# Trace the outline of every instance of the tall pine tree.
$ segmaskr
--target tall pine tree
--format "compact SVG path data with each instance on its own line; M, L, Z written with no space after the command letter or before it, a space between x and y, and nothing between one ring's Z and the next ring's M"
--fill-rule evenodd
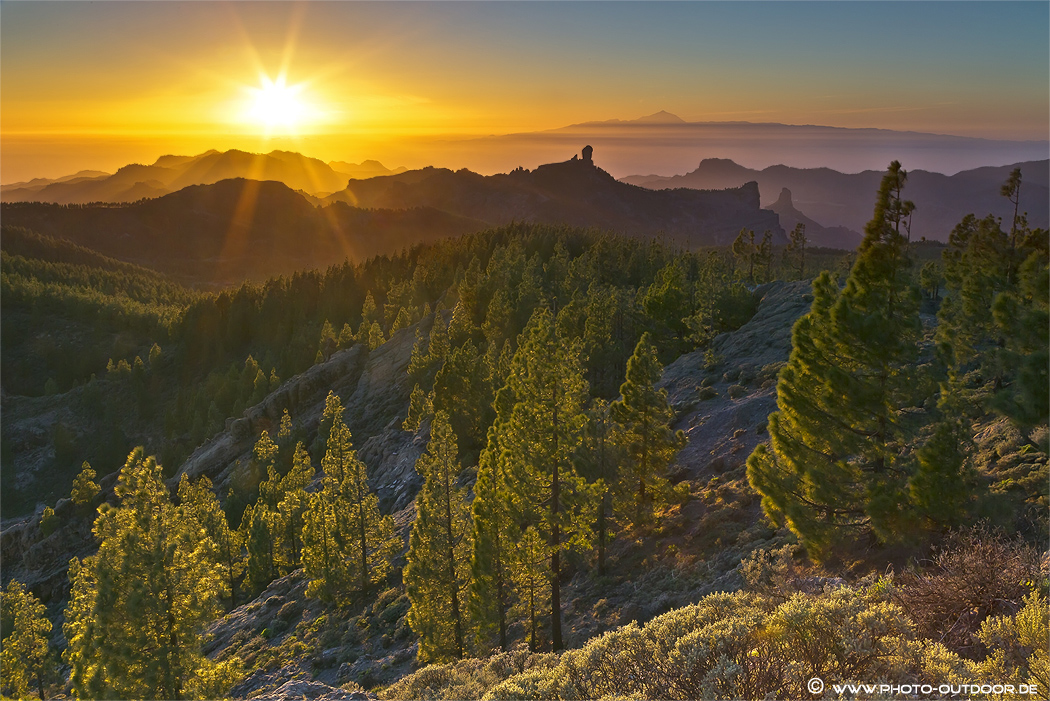
M224 588L230 595L231 608L236 607L238 599L238 582L245 569L244 542L241 531L229 528L226 515L212 489L212 482L205 476L191 484L185 473L179 483L178 493L180 504L188 515L193 517L215 546L214 552L215 560L220 570Z
M675 414L668 405L666 389L656 390L655 385L662 373L662 367L658 361L656 349L652 344L648 333L644 333L637 343L633 354L628 361L626 378L620 389L622 398L612 405L612 417L624 427L624 440L630 460L627 473L634 486L635 496L634 521L640 523L652 515L652 494L667 487L662 475L678 450L685 445L684 432L670 429Z
M75 557L70 566L72 593L66 612L65 634L68 644L64 657L70 665L74 693L80 698L157 698L180 699L192 694L192 682L210 665L201 654L203 627L219 613L218 597L222 589L219 568L215 565L214 546L194 517L170 503L159 465L139 447L130 454L115 488L121 506L101 509L94 528L100 550L80 563Z
M49 649L48 637L52 629L52 624L46 615L46 607L22 583L12 579L5 590L0 593L0 618L6 625L10 621L11 628L2 631L3 646L0 652L0 688L5 694L19 699L28 697L31 684L35 687L41 700L45 698L45 685L54 672L54 665Z
M515 527L506 496L510 490L502 443L511 415L515 397L510 386L505 386L497 392L495 404L497 418L489 429L487 447L481 452L471 508L472 518L472 543L469 609L479 648L486 650L494 646L494 638L503 651L509 650L508 613L513 594L511 558L515 540Z
M869 531L886 541L904 534L911 520L906 482L913 468L903 449L911 439L901 411L920 402L911 373L919 339L918 294L910 280L905 237L900 230L913 207L899 198L906 177L898 162L893 162L880 184L874 214L842 292L827 272L814 281L812 310L797 322L793 331L793 352L778 381L778 411L769 416L770 447L759 445L748 460L748 476L753 487L761 494L764 511L774 520L786 524L814 554L820 555L835 543Z
M516 400L501 438L508 480L511 511L523 527L534 525L549 543L547 575L550 592L551 644L556 651L563 648L560 586L562 553L569 549L584 549L591 543L595 490L584 482L576 468L577 451L583 439L588 388L583 373L580 340L563 338L558 334L550 311L541 307L535 313L524 331L509 379Z
M353 591L364 592L384 578L401 543L394 530L392 517L380 515L377 496L368 487L365 466L357 457L352 447L351 433L336 413L329 433L326 453L322 463L323 477L321 490L311 496L304 520L302 560L307 575L311 581L306 592L327 601L335 601Z
M403 578L411 605L407 618L409 624L420 637L418 657L421 662L442 662L463 657L466 651L466 587L469 581L469 561L471 549L469 508L466 502L466 490L457 485L460 470L456 437L450 425L447 413L438 410L431 425L431 436L427 451L416 463L416 471L424 477L424 484L416 500L417 516L411 531Z

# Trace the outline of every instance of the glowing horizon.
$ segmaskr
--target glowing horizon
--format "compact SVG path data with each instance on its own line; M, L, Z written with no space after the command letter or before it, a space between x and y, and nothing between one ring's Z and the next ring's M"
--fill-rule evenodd
M689 121L737 121L875 128L1009 140L1046 140L1050 127L1046 24L1050 19L1047 3L672 3L668 4L424 3L7 3L0 4L0 70L4 98L0 106L0 182L66 175L87 168L110 171L128 162L152 162L158 155L236 148L248 151L295 150L327 161L376 159L388 166L420 167L442 156L442 141L555 129L584 122L635 118L665 109Z

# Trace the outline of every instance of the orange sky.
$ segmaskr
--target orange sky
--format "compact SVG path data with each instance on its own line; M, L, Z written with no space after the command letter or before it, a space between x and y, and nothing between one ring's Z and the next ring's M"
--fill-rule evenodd
M379 159L390 165L422 166L437 153L428 146L433 140L549 129L590 120L632 118L665 109L691 121L744 121L887 128L1005 139L1047 139L1049 94L1047 3L673 3L669 4L425 3L3 3L0 7L0 179L5 183L37 176L55 177L88 167L110 171L131 161L151 162L164 153L196 154L208 149L295 150L327 160ZM269 124L251 112L261 82L282 76L296 89L300 115L293 123Z

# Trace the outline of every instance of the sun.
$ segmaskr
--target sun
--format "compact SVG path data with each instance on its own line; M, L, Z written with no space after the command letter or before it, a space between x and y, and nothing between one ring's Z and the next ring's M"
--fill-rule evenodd
M245 119L255 127L263 129L266 136L299 134L311 119L311 110L303 95L303 85L288 85L285 77L283 73L273 80L266 76L261 76L260 87L248 89L250 97L245 114Z

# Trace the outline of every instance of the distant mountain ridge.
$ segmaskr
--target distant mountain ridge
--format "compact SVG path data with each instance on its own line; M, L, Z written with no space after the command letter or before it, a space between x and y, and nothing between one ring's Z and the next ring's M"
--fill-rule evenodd
M487 225L426 207L400 211L358 209L341 202L318 209L302 195L279 182L227 179L214 184L190 186L169 195L130 204L67 207L46 203L3 203L2 216L5 225L19 226L47 236L66 239L111 257L164 272L183 282L201 285L235 285L246 279L260 280L305 269L323 268L347 259L361 260L380 254L391 254L412 245L481 230Z
M784 228L789 231L794 229L796 225L801 224L805 225L805 233L807 245L830 248L847 249L857 248L863 239L862 234L846 227L839 226L833 227L825 227L807 216L794 207L790 190L784 187L776 203L766 208L777 213Z
M779 165L757 170L747 168L727 159L704 159L696 169L683 175L667 176L627 176L621 181L653 189L691 188L704 189L732 187L751 181L757 182L764 204L770 206L784 189L789 189L796 209L826 227L841 227L860 232L872 215L872 204L883 173L879 171L846 174L828 168L802 169ZM1028 213L1029 224L1035 227L1050 227L1050 159L968 170L950 176L921 170L910 170L903 196L916 203L912 224L912 237L945 241L953 228L968 213L982 217L991 214L1008 221L1013 214L1013 207L1000 193L1000 187L1014 168L1021 168L1022 176L1020 211Z
M365 161L360 164L337 162L328 163L293 152L275 150L267 154L255 154L234 149L223 152L211 150L195 156L164 155L151 165L128 164L112 175L92 170L52 180L40 178L28 182L5 185L0 189L0 200L5 202L26 201L49 202L60 204L81 204L93 202L132 202L144 198L156 198L191 185L211 184L230 178L280 181L292 189L322 196L343 188L350 179L404 172L404 168L389 170L377 161Z
M742 183L734 187L705 192L683 189L656 193L618 181L593 163L593 158L574 156L572 160L542 165L532 171L520 168L506 174L484 176L470 171L427 168L384 177L351 181L346 188L327 197L322 202L344 201L355 206L394 209L429 207L495 225L520 221L600 228L639 237L664 236L689 247L729 244L743 227L760 232L771 230L778 245L787 241L776 214L759 207L758 187L753 183Z
M908 168L949 174L981 167L1047 159L1050 155L1050 141L1045 139L1021 141L873 128L857 128L769 122L723 121L689 121L664 110L634 119L594 120L546 130L445 141L428 145L430 161L456 164L483 173L505 172L519 165L529 168L552 161L584 142L601 152L603 168L619 178L635 173L684 173L702 159L713 157L726 158L758 168L779 162L799 168L830 168L846 173L884 169L893 160L899 160ZM767 195L772 202L780 188Z
M431 168L349 182L346 188L324 199L312 198L275 181L228 179L209 185L192 185L162 197L129 204L68 207L42 203L5 203L1 209L4 223L75 242L111 257L154 268L195 284L231 284L247 278L257 279L395 252L410 246L517 221L600 228L646 239L657 237L687 247L730 243L742 227L773 232L775 244L787 242L776 213L759 208L759 190L754 182L722 191L671 190L655 191L618 182L589 159L575 157L571 160L494 176Z

